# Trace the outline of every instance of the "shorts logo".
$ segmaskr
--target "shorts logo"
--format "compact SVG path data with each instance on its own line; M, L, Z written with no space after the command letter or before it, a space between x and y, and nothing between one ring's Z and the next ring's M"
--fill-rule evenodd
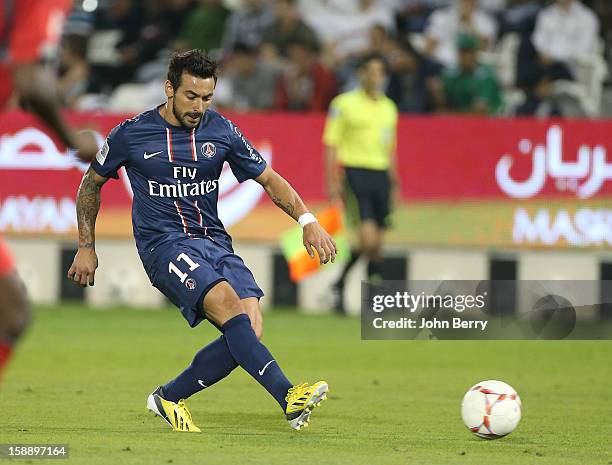
M185 286L190 290L194 290L196 287L196 281L192 278L188 278L185 282Z
M208 159L212 159L215 156L216 152L216 147L213 143L209 142L206 142L202 144L201 151L203 156Z

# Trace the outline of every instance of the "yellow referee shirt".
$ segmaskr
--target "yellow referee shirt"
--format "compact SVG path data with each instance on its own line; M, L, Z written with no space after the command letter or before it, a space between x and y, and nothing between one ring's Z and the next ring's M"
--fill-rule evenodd
M331 103L323 137L324 145L335 147L337 151L338 161L342 166L377 170L388 170L390 163L390 155L396 148L396 139L398 112L394 102L383 94L376 100L371 99L362 88L338 95Z

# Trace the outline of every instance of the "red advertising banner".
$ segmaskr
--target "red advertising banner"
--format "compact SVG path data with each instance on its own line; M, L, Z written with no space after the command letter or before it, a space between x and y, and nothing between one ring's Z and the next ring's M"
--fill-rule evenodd
M612 121L559 121L524 119L506 119L455 117L405 118L400 125L399 138L400 161L405 198L417 200L434 199L473 200L544 197L551 198L575 197L589 198L599 195L612 195L612 183L606 182L612 173L607 171L606 150L612 147Z
M612 209L608 209L612 194L612 160L607 161L607 154L612 148L612 121L507 119L445 116L441 117L402 117L398 130L398 159L404 205L396 211L395 228L389 236L392 241L409 244L516 247L521 246L553 247L573 246L606 247L612 244ZM19 234L75 234L74 196L86 166L77 162L36 119L25 113L0 114L0 231ZM321 139L325 115L275 114L228 115L279 173L289 181L309 204L322 205L325 201L323 150ZM220 209L224 221L234 235L240 239L277 240L280 231L292 223L272 205L258 185L250 181L239 186L228 171L221 183ZM103 191L103 205L98 228L99 236L130 236L130 223L131 193L126 175L122 174L120 182L108 182ZM101 143L110 129L130 115L113 115L93 113L69 113L68 118L75 126L95 131Z

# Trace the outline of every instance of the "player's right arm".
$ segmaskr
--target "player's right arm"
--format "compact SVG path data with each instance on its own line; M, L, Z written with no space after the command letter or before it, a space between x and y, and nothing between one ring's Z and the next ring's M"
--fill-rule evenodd
M90 167L83 177L77 195L77 203L76 201L79 239L78 249L72 264L68 272L68 278L78 283L82 286L93 286L95 273L98 263L97 256L95 250L95 225L100 205L100 192L103 185L108 179L98 174Z
M93 286L95 271L98 265L97 256L95 250L95 224L100 205L100 191L105 182L111 177L115 179L119 178L118 170L123 166L129 166L129 144L124 133L124 124L122 123L111 130L104 144L98 152L81 182L77 195L77 216L79 236L79 244L77 253L68 272L68 278L84 286Z

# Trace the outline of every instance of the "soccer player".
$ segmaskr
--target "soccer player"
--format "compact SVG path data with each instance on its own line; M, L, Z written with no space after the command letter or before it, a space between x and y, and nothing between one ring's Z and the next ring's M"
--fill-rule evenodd
M369 280L379 280L381 271L383 232L388 227L391 208L391 198L397 201L399 197L396 154L396 139L398 112L396 106L383 92L386 79L386 63L383 57L377 54L369 54L361 61L358 72L361 85L358 89L339 95L331 102L323 137L326 153L326 166L328 190L332 203L343 202L349 218L358 230L359 246L353 250L338 280L333 286L337 295L336 308L340 313L345 313L343 293L347 274L362 254L368 258L367 273Z
M111 131L104 145L84 176L77 195L77 211L79 234L79 248L67 276L83 286L92 285L98 262L95 250L95 223L100 204L100 190L109 177L118 178L117 170L125 165L134 194L132 213L134 234L139 254L151 282L178 307L192 328L207 318L223 334L198 352L190 365L174 379L159 387L148 397L147 407L178 431L198 431L183 400L219 381L239 365L261 384L274 398L283 410L291 427L297 429L307 425L312 409L325 398L329 387L325 381L293 386L269 351L259 340L262 333L262 318L259 300L263 294L246 265L233 251L231 239L217 215L219 179L224 162L228 163L239 182L252 178L261 185L276 204L303 226L303 243L312 258L317 252L321 263L335 260L336 244L307 209L295 190L269 166L236 126L218 113L209 109L216 84L216 64L197 49L172 56L165 85L166 103L122 123Z
M16 0L1 2L0 7L0 47L2 51L0 62L0 112L4 109L15 91L23 105L41 118L66 146L76 148L78 157L91 162L98 149L93 138L85 134L80 134L71 130L60 115L55 79L40 64L44 54L56 48L60 38L64 19L72 4L72 0ZM13 346L27 326L29 319L29 309L25 288L19 277L9 250L0 236L0 376L10 356Z
M0 376L11 355L14 344L26 328L28 324L30 317L29 307L27 298L25 288L16 270L14 261L7 247L0 238Z
M69 127L60 113L60 105L56 79L41 63L47 57L55 52L61 38L64 21L73 4L72 0L13 0L0 3L0 46L3 52L0 61L0 110L4 110L14 91L25 108L33 112L44 121L66 147L71 147L77 151L77 155L85 161L91 161L98 150L95 141L91 136L76 132Z

